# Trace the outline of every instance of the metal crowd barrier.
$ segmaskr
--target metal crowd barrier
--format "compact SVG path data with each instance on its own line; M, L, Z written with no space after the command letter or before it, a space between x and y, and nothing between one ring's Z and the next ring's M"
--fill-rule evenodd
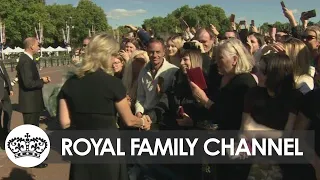
M39 66L42 68L58 66L62 66L69 65L71 62L71 57L67 56L54 56L52 57L41 57L39 61L36 61L38 66ZM14 59L4 59L3 61L6 68L9 69L10 67L11 72L15 71L17 63L18 63L17 60L18 58Z

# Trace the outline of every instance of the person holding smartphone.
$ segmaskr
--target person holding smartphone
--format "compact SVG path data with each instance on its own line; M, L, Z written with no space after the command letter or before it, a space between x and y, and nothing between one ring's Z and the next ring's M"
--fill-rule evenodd
M199 86L192 82L190 82L191 89L194 97L199 102L212 113L215 121L218 125L218 130L240 130L244 105L244 99L245 95L250 88L258 86L254 78L251 74L252 69L254 64L252 55L249 52L244 46L240 40L232 38L225 41L217 47L217 63L219 72L223 75L222 85L219 90L217 97L214 101L210 100L204 91ZM232 160L231 158L225 157L226 161L230 161L230 164L217 164L217 176L219 180L245 180L249 175L251 164L233 164L234 161L241 161L239 160Z
M193 97L191 89L189 85L189 78L188 71L196 68L200 68L200 71L194 72L193 76L205 77L205 80L208 81L206 74L202 71L203 59L200 50L187 50L181 54L180 69L176 72L171 90L167 92L169 103L169 107L171 116L170 121L176 120L177 126L188 127L192 127L196 125L196 121L205 120L209 119L209 114L207 110L203 106L197 102L197 100Z
M180 54L180 68L175 74L173 80L172 86L166 91L165 95L168 100L168 109L164 116L163 120L164 124L163 128L167 130L181 130L194 129L197 121L210 119L210 115L208 111L200 104L197 101L193 96L189 83L188 71L198 68L200 68L200 71L194 71L194 76L206 76L202 70L203 62L203 58L200 50L192 49L186 50ZM176 174L183 179L187 180L191 180L198 179L201 175L201 164L186 164L182 165L181 164L177 165L166 166Z

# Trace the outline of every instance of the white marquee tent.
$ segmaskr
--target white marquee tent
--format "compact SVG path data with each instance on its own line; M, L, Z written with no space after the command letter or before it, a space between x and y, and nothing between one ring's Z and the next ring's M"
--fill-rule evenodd
M54 50L57 51L67 51L67 49L65 48L63 48L59 46Z

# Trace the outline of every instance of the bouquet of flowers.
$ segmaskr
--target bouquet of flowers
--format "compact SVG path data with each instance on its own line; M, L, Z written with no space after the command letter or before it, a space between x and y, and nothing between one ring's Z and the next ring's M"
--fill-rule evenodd
M56 84L46 85L43 89L43 96L44 102L46 109L52 118L57 116L58 103L58 99L57 98L61 88L66 80L73 76L75 73L74 69L67 69L62 79L62 83L58 84Z

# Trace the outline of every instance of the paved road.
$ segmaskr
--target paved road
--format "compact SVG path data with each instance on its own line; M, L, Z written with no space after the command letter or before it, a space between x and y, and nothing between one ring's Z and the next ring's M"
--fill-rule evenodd
M47 168L43 169L22 168L18 167L11 162L7 157L5 152L1 150L0 155L0 179L3 180L63 180L67 180L69 175L69 164L49 164ZM18 110L18 84L13 87L14 91L14 96L11 98L14 110L13 112L12 119L11 128L14 128L18 126L23 124L22 114ZM40 76L50 76L53 84L61 83L62 75L65 71L67 67L51 67L45 68L40 71ZM48 124L53 125L58 125L54 120L48 120L41 123L41 128L46 129ZM8 69L8 73L12 81L15 77L17 72L12 72Z

